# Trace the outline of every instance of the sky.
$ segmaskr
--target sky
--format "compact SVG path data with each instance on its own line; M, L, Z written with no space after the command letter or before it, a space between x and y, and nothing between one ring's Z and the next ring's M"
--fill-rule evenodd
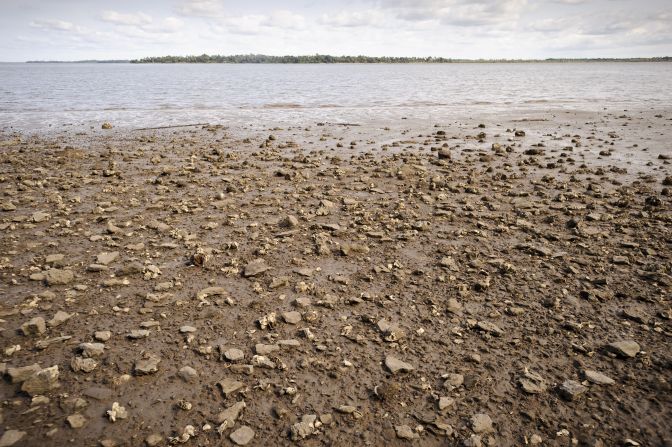
M0 61L110 59L128 59L149 56L203 54L313 54L474 58L618 57L672 56L672 0L286 0L0 0Z

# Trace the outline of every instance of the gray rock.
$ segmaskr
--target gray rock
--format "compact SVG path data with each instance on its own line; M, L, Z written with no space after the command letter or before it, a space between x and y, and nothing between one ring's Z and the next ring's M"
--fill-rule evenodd
M108 265L117 259L119 255L119 252L115 251L116 252L103 252L97 255L96 260L97 264L103 265L106 266Z
M501 336L504 334L503 330L493 323L485 321L481 321L477 322L476 327L481 330L489 333L495 336Z
M21 329L25 336L33 336L43 334L46 330L46 325L45 320L41 317L36 317L22 324Z
M291 311L287 312L284 312L282 315L285 322L289 324L297 324L302 321L302 316L300 312L296 311Z
M84 416L78 413L74 414L67 417L67 421L71 428L76 429L82 428L85 424L86 424L87 420Z
M93 358L97 357L101 357L104 353L105 345L102 343L81 343L78 347L78 349L82 354L83 357Z
M585 379L592 383L600 385L610 385L615 384L615 381L611 378L599 372L591 370L585 370L584 373Z
M256 344L255 347L255 352L259 355L267 355L277 351L279 351L280 347L276 344L277 345L260 344Z
M42 369L39 364L35 363L35 364L15 368L10 366L7 370L7 373L10 377L12 383L22 383L30 377L38 372Z
M74 274L71 270L51 269L44 272L44 279L48 286L57 285L66 285L70 283L74 280Z
M158 371L158 366L161 361L161 358L153 354L149 354L143 359L136 360L134 366L134 370L137 375L144 375L153 374Z
M314 424L317 418L317 415L305 415L302 417L302 421L294 424L290 427L290 438L294 441L298 441L306 438L311 435L315 432L315 426Z
M534 372L530 371L526 368L522 376L519 380L521 387L526 393L531 394L538 394L546 391L547 387L545 380L538 374Z
M94 334L94 338L99 341L103 342L108 341L111 337L111 331L96 331Z
M606 350L615 354L623 358L633 358L639 353L641 349L639 344L632 340L624 340L611 343L605 346Z
M271 269L271 267L267 265L264 259L259 258L252 261L246 265L244 269L243 276L247 278L256 276L261 274Z
M68 314L67 312L61 311L57 311L53 318L46 323L50 327L57 327L59 326L70 319L74 314Z
M187 383L195 381L198 377L198 373L194 368L187 366L183 366L178 372L178 376Z
M145 442L148 447L155 447L159 445L163 442L164 439L162 435L155 433L150 435L145 438Z
M255 434L254 430L247 426L242 426L230 434L230 438L232 442L233 442L237 445L246 445L254 438Z
M223 411L218 414L215 418L215 422L219 424L226 424L229 428L234 426L241 413L246 407L245 401L241 401L235 403L227 408Z
M415 369L411 364L404 362L392 356L388 355L385 359L385 365L391 373L395 374L399 372L409 372Z
M54 365L54 366L40 370L23 382L21 390L32 396L37 395L44 394L60 386L58 381L59 375L58 365Z
M225 397L227 398L231 396L236 392L245 387L244 383L228 378L226 378L217 383Z
M396 436L401 439L411 440L419 438L419 434L415 433L408 425L399 425L394 427L395 428Z
M223 354L225 358L229 361L234 362L238 361L243 360L245 356L243 351L239 349L235 348L231 348L231 349L226 350Z
M486 414L480 413L472 416L470 421L472 430L477 434L485 434L494 432L493 422L491 418Z
M150 333L150 331L145 329L141 329L137 330L131 330L131 332L126 336L130 339L139 339L148 337Z
M298 219L294 216L293 215L289 215L280 221L279 226L283 228L293 228L298 227L299 223Z
M578 382L571 380L566 380L559 388L560 395L567 400L571 401L575 400L588 390L588 388Z
M71 367L73 371L77 372L81 372L88 373L93 371L99 364L92 358L84 358L79 356L75 356L71 361Z
M27 433L22 431L16 430L6 430L0 438L0 447L11 447L25 437Z

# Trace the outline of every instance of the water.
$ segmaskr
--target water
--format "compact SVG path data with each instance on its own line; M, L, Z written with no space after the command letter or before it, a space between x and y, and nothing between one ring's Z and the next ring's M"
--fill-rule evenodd
M598 110L605 108L663 108L672 105L672 65L664 63L572 63L566 64L329 65L234 65L34 64L0 64L0 128L35 131L74 126L99 125L101 121L111 121L118 127L136 127L205 122L218 123L256 121L300 123L306 121L358 122L406 117L431 120L467 114L496 113L513 110L559 109Z

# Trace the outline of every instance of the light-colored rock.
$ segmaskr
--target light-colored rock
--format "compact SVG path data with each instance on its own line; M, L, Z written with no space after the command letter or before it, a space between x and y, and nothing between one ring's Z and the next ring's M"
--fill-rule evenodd
M54 328L59 326L69 320L75 314L70 314L66 312L62 311L57 311L53 318L47 322L47 326Z
M567 380L561 384L559 388L559 391L562 397L570 401L575 400L589 389L580 383L573 380Z
M617 341L609 344L605 347L608 351L613 353L621 357L626 358L633 358L639 353L641 349L639 344L632 340L623 340L621 341Z
M35 317L21 325L21 330L25 336L31 336L40 335L46 332L46 325L45 320L41 317Z
M254 430L247 426L242 426L230 434L231 441L238 445L242 446L246 445L254 438L255 434Z
M599 372L591 370L585 370L584 373L585 379L592 383L600 385L610 385L615 384L615 381L611 378Z
M396 436L401 439L410 440L419 438L419 434L415 433L408 425L399 425L394 427L395 428Z
M99 254L96 256L96 260L97 264L103 265L106 266L113 262L119 257L119 252L117 251L113 251L115 252L103 252Z
M238 391L244 388L245 384L241 382L229 378L225 378L218 382L217 384L220 388L225 397L229 397Z
M193 368L188 366L184 366L179 370L178 375L180 378L186 382L192 382L198 379L198 372Z
M48 269L44 274L44 279L48 286L57 285L66 285L70 283L74 280L74 273L70 270L52 269Z
M25 437L27 433L22 431L16 430L6 430L0 438L0 447L9 447L13 446L20 441Z
M489 415L483 413L479 413L472 416L471 421L471 427L475 434L485 434L494 432L493 422Z
M259 258L252 261L246 265L244 269L243 276L247 278L256 276L261 274L271 269L271 267L267 265L266 260Z
M42 369L39 364L35 363L36 364L29 365L22 367L11 367L7 368L7 372L13 384L21 383L38 372Z
M59 387L60 385L58 381L59 375L59 370L57 365L47 368L41 370L31 376L23 382L21 389L25 392L32 396L37 395L45 394L50 391Z
M71 428L76 429L82 428L85 424L86 424L87 420L84 416L78 413L77 413L67 417L67 421Z
M238 361L243 360L245 356L243 351L239 349L235 348L230 348L223 353L224 357L229 361L234 362Z
M410 364L400 360L390 355L385 358L385 365L391 373L395 374L399 372L408 372L412 371L416 368Z
M158 366L161 361L161 358L152 354L150 354L143 358L135 361L134 370L137 375L144 375L153 374L158 371Z

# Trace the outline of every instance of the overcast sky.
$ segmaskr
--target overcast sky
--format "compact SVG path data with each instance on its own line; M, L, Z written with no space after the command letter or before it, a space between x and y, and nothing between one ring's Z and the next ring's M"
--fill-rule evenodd
M272 55L303 54L422 56L438 56L463 58L625 57L672 55L672 0L288 0L23 0L0 0L0 61L19 61L41 59L75 60L82 59L122 59L158 55L263 53Z

